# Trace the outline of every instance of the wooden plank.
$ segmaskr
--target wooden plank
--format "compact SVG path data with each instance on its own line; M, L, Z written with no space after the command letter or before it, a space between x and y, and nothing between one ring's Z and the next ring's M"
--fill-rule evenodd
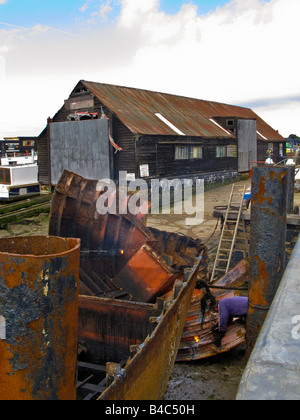
M106 372L106 366L102 365L99 365L85 362L79 361L78 360L77 366L81 368L84 368L100 372Z

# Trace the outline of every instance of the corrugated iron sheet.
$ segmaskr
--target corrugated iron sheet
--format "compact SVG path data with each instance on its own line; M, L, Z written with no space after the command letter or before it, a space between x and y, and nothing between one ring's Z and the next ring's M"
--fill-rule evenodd
M85 86L128 127L130 131L137 134L160 135L178 135L175 131L155 115L158 112L179 130L187 136L192 136L212 138L220 137L225 138L234 138L236 136L228 134L209 120L216 117L236 117L257 120L257 129L262 136L258 135L259 139L267 138L270 141L284 141L283 137L256 114L251 109L238 106L202 100L145 90L92 82L82 81Z

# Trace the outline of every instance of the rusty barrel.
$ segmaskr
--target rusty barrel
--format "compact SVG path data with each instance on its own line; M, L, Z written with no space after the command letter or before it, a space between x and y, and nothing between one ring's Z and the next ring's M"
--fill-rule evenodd
M76 400L77 337L78 333L78 302L80 247L80 239L68 239L57 237L18 237L0 239L0 400Z
M246 357L249 358L278 288L285 268L286 225L287 219L287 195L288 173L286 168L282 167L255 167L253 171L251 193L251 218L250 241L250 271L249 294L249 305L247 321L247 346Z

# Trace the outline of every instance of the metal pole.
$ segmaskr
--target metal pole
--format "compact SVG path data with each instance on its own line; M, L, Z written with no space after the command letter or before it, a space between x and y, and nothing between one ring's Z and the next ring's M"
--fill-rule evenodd
M0 400L76 400L76 392L77 340L78 332L78 304L80 240L49 237L19 237L15 238L1 238L0 243L0 368Z
M286 228L287 214L287 196L288 174L287 169L280 167L257 167L253 169L251 193L251 218L250 241L250 271L249 294L249 304L247 321L246 354L246 358L249 358L280 283L285 267Z

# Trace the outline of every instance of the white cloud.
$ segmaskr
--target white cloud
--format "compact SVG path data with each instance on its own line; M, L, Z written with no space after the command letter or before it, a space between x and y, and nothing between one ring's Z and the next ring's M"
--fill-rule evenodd
M90 0L89 0L78 10L83 13L87 10L89 9L90 5Z
M113 8L111 6L111 0L108 0L107 2L101 3L99 8L98 11L91 13L92 18L100 17L102 19L106 21L107 21L108 17L108 15L112 12Z
M142 42L136 49L133 64L134 74L131 78L128 70L128 79L138 85L180 94L230 103L254 100L261 97L274 97L291 95L300 92L300 80L299 75L300 61L299 48L296 42L299 37L297 24L300 13L300 0L273 0L266 2L259 0L234 0L214 13L203 16L197 15L197 7L191 3L184 5L176 15L168 16L158 10L159 2L155 0L145 2L125 0L122 3L123 7L119 22L121 28L130 28L132 33L138 33ZM294 117L290 121L292 125L299 124L298 129L300 133L300 125ZM280 128L280 119L276 119L277 124L274 128ZM286 129L286 123L282 126Z
M120 0L121 10L116 25L110 28L99 23L99 27L94 26L81 33L76 41L62 33L50 31L48 26L37 25L27 31L20 28L12 28L0 33L0 47L10 49L1 53L7 60L7 84L11 83L11 92L17 87L16 80L20 81L17 92L19 97L23 85L28 84L28 80L40 87L31 89L33 102L31 107L33 111L24 122L24 128L42 124L49 115L53 116L79 79L84 79L143 88L229 103L250 103L262 98L300 96L300 80L299 76L300 58L298 42L298 18L300 14L300 0L235 0L207 15L199 15L197 7L191 2L183 5L178 13L169 15L160 10L160 0ZM276 108L259 106L254 110L285 136L293 132L300 134L299 106L297 101L293 101L286 106L277 102ZM82 15L89 19L93 13L103 21L111 13L116 1L108 0L95 2L86 0L81 9ZM0 138L2 134L2 120L0 120ZM73 35L69 27L65 33Z
M5 58L4 57L0 55L0 81L4 81L5 80L6 68ZM0 48L0 52L1 54L1 50Z

